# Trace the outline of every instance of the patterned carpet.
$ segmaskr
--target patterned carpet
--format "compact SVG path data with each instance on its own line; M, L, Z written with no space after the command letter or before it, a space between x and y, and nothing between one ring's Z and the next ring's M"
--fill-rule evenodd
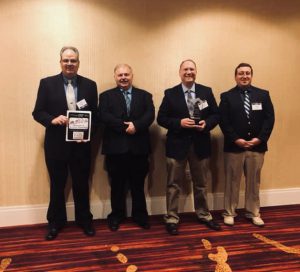
M24 272L77 271L129 272L138 271L183 271L188 272L199 271L216 272L243 271L270 271L274 272L300 271L300 205L292 205L288 206L268 207L262 209L262 216L266 224L262 229L253 225L241 216L236 219L235 227L222 226L222 231L216 232L208 229L204 226L197 223L193 213L182 214L179 236L171 236L166 233L162 220L162 216L151 216L151 230L141 230L129 219L121 225L119 231L111 232L107 228L105 219L94 221L97 233L95 237L85 237L79 228L72 223L68 224L54 241L49 242L44 240L45 230L45 225L0 228L0 256L1 266L0 271L13 271ZM220 212L215 212L214 216L221 224L222 220Z

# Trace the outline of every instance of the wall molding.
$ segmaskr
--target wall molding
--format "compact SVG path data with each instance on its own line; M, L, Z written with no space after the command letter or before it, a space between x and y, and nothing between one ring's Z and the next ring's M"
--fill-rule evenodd
M8 206L0 207L0 227L8 226L25 225L44 223L46 223L47 204L40 204L38 205ZM300 204L300 188L290 188L286 189L279 189L261 190L260 198L261 198L261 207L283 205ZM149 215L155 215L164 214L166 209L165 201L165 197L147 197L147 204ZM94 219L99 219L106 218L110 211L110 200L104 201L95 201L91 203L91 210L94 216ZM208 203L211 210L223 210L223 193L208 193ZM193 195L189 195L186 197L180 197L180 212L189 212L193 211ZM70 221L74 220L74 206L72 202L68 202L67 205L68 220ZM239 208L244 207L244 192L240 192ZM129 198L127 207L131 207ZM128 214L130 214L130 209L128 209Z

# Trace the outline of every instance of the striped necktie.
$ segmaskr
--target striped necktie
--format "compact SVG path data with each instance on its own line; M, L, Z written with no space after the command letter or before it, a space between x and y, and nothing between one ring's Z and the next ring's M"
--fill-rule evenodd
M244 93L244 106L245 112L247 116L247 118L249 118L250 112L250 102L248 90L245 90Z
M74 89L72 85L72 80L68 80L67 90L66 91L66 95L68 107L69 110L76 110L76 101Z
M127 113L128 117L130 113L130 109L131 99L129 93L127 92L129 91L123 90L123 94L126 102Z
M192 101L193 99L191 92L192 92L191 90L187 90L185 93L187 94L187 98L186 101L188 109L190 116L193 116L194 110L194 105Z

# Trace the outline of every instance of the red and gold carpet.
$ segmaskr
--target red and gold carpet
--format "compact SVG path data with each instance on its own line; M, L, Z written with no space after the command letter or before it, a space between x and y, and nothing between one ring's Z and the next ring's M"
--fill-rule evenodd
M70 222L62 231L55 241L44 241L45 225L37 225L0 228L0 271L36 272L65 271L100 271L105 272L162 271L180 271L191 272L195 271L238 272L246 271L275 272L300 271L300 205L291 205L289 206L268 207L262 209L262 216L266 224L262 229L253 225L241 216L237 218L234 227L222 226L222 231L218 232L210 230L196 222L195 214L189 213L181 215L180 234L177 236L171 236L166 233L162 220L162 216L151 216L151 230L144 230L139 228L129 219L121 225L119 231L113 233L107 229L106 220L95 220L96 237L86 237L76 225ZM222 222L221 213L216 211L214 215L217 221Z

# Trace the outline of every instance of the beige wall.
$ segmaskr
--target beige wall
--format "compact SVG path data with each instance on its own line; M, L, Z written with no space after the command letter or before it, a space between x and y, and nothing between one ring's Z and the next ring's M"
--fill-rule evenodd
M270 90L276 112L276 125L269 144L270 150L267 154L262 179L262 188L267 189L299 187L300 168L298 164L300 157L300 130L299 126L300 112L298 108L300 79L298 74L300 54L300 5L298 1L262 0L245 1L223 0L210 1L206 0L109 0L103 1L49 0L0 0L1 65L0 70L1 113L0 118L0 206L40 204L48 203L49 183L43 156L43 142L44 128L33 120L31 115L40 78L60 72L59 65L59 50L64 45L73 45L79 48L81 55L80 73L97 81L99 93L114 85L112 74L116 63L127 62L134 68L134 85L148 90L153 94L156 108L160 105L164 89L179 83L178 66L184 58L192 58L198 63L198 81L213 88L217 101L220 94L234 85L233 76L234 67L240 62L244 61L252 64L254 68L254 85ZM152 169L148 185L150 196L164 196L165 174L163 141L165 132L154 123L151 129L154 149ZM94 145L95 161L92 183L92 200L109 200L109 189L106 175L103 169L103 157L99 153L100 134ZM214 152L212 161L214 180L211 192L223 192L222 136L218 127L213 132Z

